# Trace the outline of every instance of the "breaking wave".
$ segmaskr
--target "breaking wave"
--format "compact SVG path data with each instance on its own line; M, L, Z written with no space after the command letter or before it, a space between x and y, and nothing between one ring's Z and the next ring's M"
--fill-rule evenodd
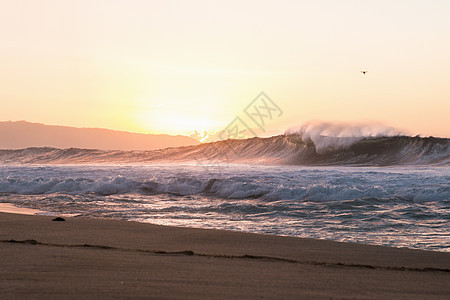
M286 132L286 134L291 135L295 134L300 135L305 142L312 141L314 144L317 152L320 153L326 152L331 149L345 148L364 138L375 137L383 137L398 136L402 134L398 129L377 123L342 123L315 121L305 123L299 127L295 127L289 128Z
M265 201L336 201L364 199L368 201L404 201L409 202L448 201L450 197L449 177L445 175L445 169L432 171L416 171L409 169L400 169L390 168L385 171L373 171L363 168L330 167L317 169L309 167L294 169L290 167L262 166L254 166L249 169L247 165L223 166L223 170L216 169L209 172L194 166L184 165L176 172L170 165L138 166L60 166L5 166L0 174L0 196L5 197L9 195L15 199L18 195L40 195L51 197L63 195L100 197L104 196L132 194L146 196L162 195L183 196L196 196L221 199L261 199Z
M242 140L228 140L194 146L171 148L148 151L119 151L71 148L67 149L47 148L31 148L16 150L0 150L0 163L7 164L53 164L134 163L197 161L232 162L270 164L309 165L350 165L373 166L408 165L426 165L430 164L446 166L450 165L450 139L445 138L397 136L353 137L317 137L305 136L299 133L289 133L268 138L253 138Z

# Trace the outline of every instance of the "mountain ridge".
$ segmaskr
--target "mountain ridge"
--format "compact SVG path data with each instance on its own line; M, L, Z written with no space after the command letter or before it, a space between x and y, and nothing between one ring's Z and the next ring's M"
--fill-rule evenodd
M114 150L153 150L171 147L177 147L195 145L201 144L198 140L187 136L177 135L176 136L164 134L147 134L113 130L104 128L85 128L57 125L49 125L24 121L7 121L5 122L0 122L0 149L19 149L33 147L79 148L91 149Z

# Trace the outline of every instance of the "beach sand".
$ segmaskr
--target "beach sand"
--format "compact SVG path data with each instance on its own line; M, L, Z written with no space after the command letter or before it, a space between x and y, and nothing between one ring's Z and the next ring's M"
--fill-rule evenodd
M98 298L195 299L338 299L346 298L374 299L448 299L450 295L450 253L424 251L318 240L251 234L225 231L178 228L124 221L78 218L66 218L66 222L52 222L53 217L7 213L0 213L0 298Z

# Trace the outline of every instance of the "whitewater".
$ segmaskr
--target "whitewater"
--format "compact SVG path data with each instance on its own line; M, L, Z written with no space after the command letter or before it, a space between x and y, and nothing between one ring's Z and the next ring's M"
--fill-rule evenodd
M450 143L448 139L397 136L370 137L357 139L339 138L321 138L320 142L297 134L286 134L269 138L255 138L244 140L230 140L194 146L147 151L110 151L79 149L33 148L0 151L0 202L40 210L42 214L83 217L120 219L166 225L233 230L258 233L313 238L450 252Z

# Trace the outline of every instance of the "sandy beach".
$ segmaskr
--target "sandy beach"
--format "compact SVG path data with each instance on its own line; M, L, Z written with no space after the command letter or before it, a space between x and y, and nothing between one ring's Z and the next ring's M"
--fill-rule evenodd
M225 231L178 228L123 221L77 218L66 218L66 222L52 222L53 217L7 213L0 213L1 266L0 273L0 294L2 299L21 298L108 298L185 299L257 299L340 299L344 298L375 299L447 298L450 293L450 253L433 252L317 240L251 234Z

